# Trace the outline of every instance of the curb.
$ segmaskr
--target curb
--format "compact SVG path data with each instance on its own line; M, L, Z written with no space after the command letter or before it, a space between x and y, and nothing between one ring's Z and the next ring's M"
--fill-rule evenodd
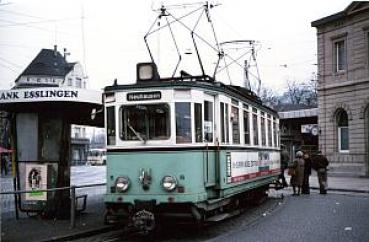
M344 192L359 193L369 194L369 190L362 190L352 189L336 188L328 188L327 191L331 191ZM310 187L310 189L317 190L321 189L318 187Z
M117 226L107 225L109 226L104 226L96 228L78 232L76 232L64 235L52 237L48 239L44 240L41 240L41 242L54 241L66 241L79 239L88 237L99 234L108 232L119 229L118 226Z

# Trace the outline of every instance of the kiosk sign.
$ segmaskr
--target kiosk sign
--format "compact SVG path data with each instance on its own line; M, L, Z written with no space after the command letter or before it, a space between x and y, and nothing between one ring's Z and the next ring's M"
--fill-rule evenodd
M85 102L102 104L102 96L100 91L89 90L83 89L64 87L50 88L41 87L39 88L29 88L9 90L0 90L0 103L8 104L13 103L28 102L52 102L56 101L79 102Z
M25 176L26 186L25 186L27 191L33 191L30 193L26 193L26 200L30 200L45 201L47 200L47 192L42 192L38 190L42 190L47 189L47 165L43 165L31 163L27 163L29 164L26 164L26 171Z

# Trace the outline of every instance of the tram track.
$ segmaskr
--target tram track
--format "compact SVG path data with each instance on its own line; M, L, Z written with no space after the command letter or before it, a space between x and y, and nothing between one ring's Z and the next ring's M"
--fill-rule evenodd
M231 231L243 229L256 223L261 219L267 216L280 207L284 200L282 198L279 193L276 194L271 194L265 202L257 206L246 206L240 214L229 219L217 222L207 223L200 229L197 226L189 224L164 224L160 226L156 233L148 236L144 236L133 229L127 229L123 230L117 227L113 230L108 232L97 234L93 236L81 238L72 241L80 242L84 241L93 242L102 241L106 242L121 241L135 242L144 240L145 241L205 241L225 234Z

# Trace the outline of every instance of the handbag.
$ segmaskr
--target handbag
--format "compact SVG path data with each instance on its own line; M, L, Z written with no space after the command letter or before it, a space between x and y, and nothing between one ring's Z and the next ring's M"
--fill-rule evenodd
M294 168L289 168L288 171L288 175L290 176L294 176L296 173Z

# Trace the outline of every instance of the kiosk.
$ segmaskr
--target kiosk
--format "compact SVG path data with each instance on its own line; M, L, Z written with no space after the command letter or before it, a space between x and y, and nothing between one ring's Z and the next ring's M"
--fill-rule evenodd
M102 110L102 92L84 89L65 87L39 87L35 88L19 88L0 91L0 111L5 111L10 114L12 145L16 168L16 184L18 190L31 190L35 192L20 195L17 206L20 211L31 213L40 213L48 217L64 217L69 215L70 201L69 190L50 192L42 192L37 190L44 189L70 186L70 163L71 125L73 124L103 127L103 114L98 110Z

